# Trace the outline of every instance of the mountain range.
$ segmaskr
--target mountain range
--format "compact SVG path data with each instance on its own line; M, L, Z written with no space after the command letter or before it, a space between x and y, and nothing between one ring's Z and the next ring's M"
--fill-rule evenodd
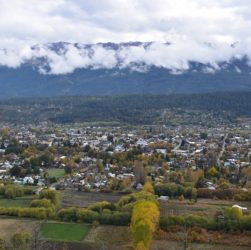
M172 64L172 61L162 56L159 62L157 53L154 62L151 57L156 49L152 43L142 43L138 42L117 44L113 43L104 43L91 45L81 44L72 44L59 42L43 45L44 46L36 45L31 47L32 56L21 58L19 64L14 67L4 65L0 66L0 99L6 99L16 97L40 97L63 96L85 95L94 96L103 95L138 94L156 94L197 93L235 91L251 91L251 69L248 58L244 56L240 57L234 57L226 61L209 62L184 60L177 60L176 64ZM143 57L142 51L148 52L147 56ZM167 43L161 46L171 46ZM5 55L9 56L7 51Z

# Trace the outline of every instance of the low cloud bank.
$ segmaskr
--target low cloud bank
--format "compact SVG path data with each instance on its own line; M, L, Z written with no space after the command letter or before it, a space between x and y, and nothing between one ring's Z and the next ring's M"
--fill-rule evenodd
M176 41L172 43L161 43L157 42L147 43L101 44L88 45L68 43L58 43L32 46L23 44L13 47L0 49L0 65L15 68L19 67L26 62L31 63L43 74L66 74L71 73L76 69L86 68L95 69L111 69L115 68L120 69L129 69L133 71L146 71L152 66L166 68L173 74L177 74L185 72L190 69L191 62L199 63L204 65L203 71L206 73L213 73L222 69L222 63L231 63L233 60L246 58L250 67L251 49L247 44L238 42L232 45L220 44L198 43L194 41L185 40L183 41ZM237 73L241 73L240 69L236 68Z

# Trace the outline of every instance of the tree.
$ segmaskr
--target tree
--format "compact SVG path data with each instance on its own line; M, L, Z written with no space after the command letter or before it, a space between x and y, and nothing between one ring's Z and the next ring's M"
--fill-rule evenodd
M47 166L47 167L51 165L52 164L54 159L53 155L50 154L50 153L46 153L44 154L39 157L39 161L40 165Z
M140 161L135 161L134 165L133 170L135 176L135 180L136 184L139 183L141 183L143 185L145 182L146 177L145 175L145 171L143 166L142 163L138 162Z
M211 167L208 171L208 176L209 174L210 178L216 177L218 172L215 167Z
M20 176L22 168L19 166L15 166L10 169L10 174L13 176Z
M154 189L152 185L148 180L144 185L142 189L142 191L149 192L153 194L154 194Z
M148 193L152 198L151 200L147 200L146 196L143 200L138 201L134 204L131 219L131 223L130 228L134 244L135 250L146 250L150 248L150 244L154 233L159 225L159 219L160 213L157 204L155 196L153 194L153 188L150 182L147 182L144 186L144 190L138 193L139 195Z
M64 169L65 173L66 174L70 174L71 176L72 172L72 167L71 167L67 165L67 167L66 165Z
M190 167L188 168L187 169L185 175L185 181L188 182L194 182L195 178L194 178L192 169Z
M158 207L155 201L149 201L143 200L136 202L135 205L134 204L133 209L131 220L131 225L130 227L135 249L144 249L143 246L144 244L145 249L149 249L153 234L156 230L159 222L159 215L160 215ZM137 247L141 246L141 248Z
M5 139L9 138L10 133L9 128L5 127L1 129L1 135L3 139Z
M60 197L58 192L54 190L45 189L41 191L39 195L39 199L46 199L50 200L52 204L53 204L57 207L59 205L60 201Z

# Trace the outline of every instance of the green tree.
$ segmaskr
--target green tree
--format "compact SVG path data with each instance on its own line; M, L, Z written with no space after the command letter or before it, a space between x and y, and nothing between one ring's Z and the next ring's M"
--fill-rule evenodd
M215 167L211 167L208 171L208 174L210 178L216 177L218 173L218 172Z

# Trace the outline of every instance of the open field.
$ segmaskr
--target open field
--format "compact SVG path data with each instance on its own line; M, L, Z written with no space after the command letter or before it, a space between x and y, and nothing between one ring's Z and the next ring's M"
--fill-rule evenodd
M72 207L70 206L79 207L87 207L92 204L96 202L103 201L115 202L118 201L121 196L120 194L112 193L102 193L86 192L82 192L66 190L65 191L61 191L62 201L62 206L65 207Z
M66 246L68 250L81 250L79 249L92 250L106 249L113 250L132 250L132 241L128 227L118 226L105 226L101 225L96 227L89 227L85 224L57 223L50 222L41 224L41 240L43 248L40 249L62 249ZM251 236L250 232L237 233L211 232L203 232L207 243L188 243L188 249L201 250L251 250ZM2 237L8 241L12 235L18 232L27 232L32 233L38 226L40 222L31 220L19 219L0 218L0 237ZM153 241L151 249L154 250L180 250L184 249L183 237L182 232L164 232L156 235Z
M208 231L204 229L199 229L194 227L191 232L196 232L196 238L197 238L196 243L189 241L191 235L195 235L189 231L188 236L187 245L192 249L209 249L216 250L227 249L231 250L238 249L251 249L251 232L235 232L212 231ZM164 246L168 246L168 250L169 249L184 249L184 243L186 236L185 237L186 232L181 228L179 229L175 227L172 231L166 232L159 230L155 235L153 243L153 246L157 247L157 249L165 249ZM169 247L170 243L170 248Z
M52 169L48 169L47 171L50 177L61 178L63 178L65 174L65 173L64 169L60 168L50 168Z
M245 246L236 246L217 244L211 244L192 243L188 244L188 249L197 250L250 250L251 248L251 247ZM152 245L151 248L151 250L182 250L184 249L184 245L182 242L172 241L161 241L155 240Z
M30 204L33 197L34 196L25 196L23 197L18 197L14 199L7 199L3 197L0 197L0 207L28 207Z
M40 227L41 236L43 239L47 239L60 241L77 242L82 241L88 233L89 231L89 226L85 224L81 224L63 223L42 223Z
M32 234L33 230L38 226L39 222L34 220L24 219L18 218L20 219L5 218L1 217L0 220L0 237L1 237L8 241L12 236L13 234L23 232L27 232L31 234Z
M220 210L226 207L230 207L235 204L237 204L246 207L250 210L251 210L251 202L241 202L222 200L200 199L195 203L189 203L189 201L182 201L172 200L165 202L159 202L161 214L161 216L176 215L185 215L194 214L204 216L214 216L215 212Z
M121 226L99 226L95 228L92 228L90 232L85 239L85 241L90 242L94 242L107 245L127 246L131 244L131 238L129 230L129 227Z

